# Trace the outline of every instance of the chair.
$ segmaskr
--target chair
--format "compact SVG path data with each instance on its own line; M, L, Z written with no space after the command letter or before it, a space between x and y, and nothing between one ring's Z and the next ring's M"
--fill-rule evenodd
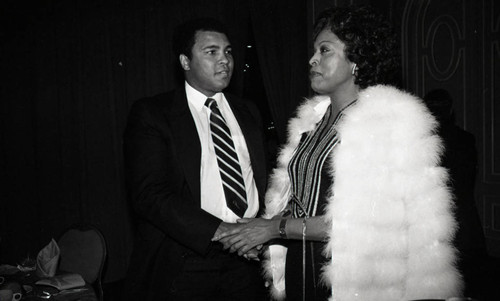
M101 278L102 271L106 260L106 242L101 232L95 227L88 225L74 225L67 229L61 236L58 241L58 245L60 249L60 260L58 269L62 272L79 273L85 281L93 287L99 300L103 300L103 294Z

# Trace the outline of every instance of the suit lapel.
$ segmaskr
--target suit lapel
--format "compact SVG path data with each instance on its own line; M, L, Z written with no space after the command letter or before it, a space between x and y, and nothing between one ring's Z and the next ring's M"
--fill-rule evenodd
M169 126L172 129L173 141L177 155L180 159L179 165L183 168L185 177L195 199L201 204L200 181L201 147L198 133L187 102L187 98L184 89L179 89L174 93L173 102L169 110L165 112ZM265 157L260 148L262 139L260 131L256 128L255 118L246 106L233 96L225 94L225 95L243 133L247 146L257 186L261 199L265 188L265 164L261 164Z
M260 148L262 144L262 137L257 124L255 124L255 116L252 115L250 110L241 102L233 96L226 94L225 95L237 120L246 142L254 175L259 193L262 199L265 187L265 171L262 167L266 165L261 163L265 159Z
M197 130L195 124L188 106L187 100L184 89L177 89L174 95L173 103L168 112L166 112L172 133L174 141L175 150L177 151L177 155L180 159L179 166L184 170L184 174L190 189L193 194L193 196L199 203L201 199L200 192L200 175L201 153L201 147Z

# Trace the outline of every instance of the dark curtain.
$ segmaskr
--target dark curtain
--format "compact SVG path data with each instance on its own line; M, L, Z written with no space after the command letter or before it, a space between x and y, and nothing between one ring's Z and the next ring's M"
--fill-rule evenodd
M308 47L307 10L308 12L307 1L298 1L276 0L272 1L262 0L250 1L251 20L264 84L270 110L273 117L279 144L284 143L286 139L287 122L297 106L308 93Z
M101 229L107 241L109 254L105 274L105 282L117 281L124 276L132 244L133 224L129 214L123 176L122 137L129 107L135 100L172 89L176 84L177 59L173 57L170 44L173 28L183 20L197 16L215 16L233 27L231 39L235 55L235 73L229 90L240 95L247 80L243 74L246 42L251 27L258 47L258 58L270 109L281 138L289 115L307 89L307 64L305 36L305 1L298 1L293 5L286 1L268 1L222 0L209 2L200 0L181 1L60 1L38 1L28 8L19 3L1 4L0 57L2 79L0 117L0 263L17 264L27 257L34 258L40 249L74 223L90 223Z

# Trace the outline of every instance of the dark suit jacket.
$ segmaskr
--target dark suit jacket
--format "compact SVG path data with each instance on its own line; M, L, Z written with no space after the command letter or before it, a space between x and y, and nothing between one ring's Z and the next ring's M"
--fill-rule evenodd
M127 185L130 199L136 219L136 238L126 284L127 295L133 300L161 300L170 287L174 277L182 267L184 257L191 252L205 255L212 245L211 239L222 220L201 209L200 176L201 147L196 127L188 106L184 87L177 90L136 101L131 108L125 133L124 145ZM260 116L255 106L225 93L227 99L245 137L249 153L262 208L262 204L266 183L265 151Z
M477 169L477 151L475 145L475 138L472 134L445 120L442 122L439 133L443 139L445 150L443 157L442 165L448 169L450 177L450 186L455 197L455 216L459 227L455 237L454 243L460 254L459 267L464 279L465 285L465 296L481 299L481 295L485 291L481 288L484 283L484 266L487 259L487 250L483 230L478 213L474 194L475 188Z

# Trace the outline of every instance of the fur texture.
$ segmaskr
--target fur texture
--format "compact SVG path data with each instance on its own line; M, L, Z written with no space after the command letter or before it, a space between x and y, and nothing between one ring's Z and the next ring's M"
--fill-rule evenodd
M453 214L452 197L447 187L448 173L438 165L443 145L435 132L437 123L420 99L390 86L374 86L362 91L356 104L344 112L345 116L337 127L341 142L332 152L333 159L328 167L334 178L329 197L325 219L331 227L325 254L332 259L323 269L324 280L332 289L332 300L406 300L431 298L440 299L461 295L463 286L461 277L456 267L456 251L451 244L457 226ZM289 122L288 143L280 151L277 168L273 172L266 198L266 218L272 218L285 207L288 199L289 181L287 171L287 165L303 133L311 130L322 117L330 100L323 95L308 100L299 108L297 116ZM275 279L283 279L286 250L267 252L268 258L264 263L273 297L281 300L284 296L284 283Z

